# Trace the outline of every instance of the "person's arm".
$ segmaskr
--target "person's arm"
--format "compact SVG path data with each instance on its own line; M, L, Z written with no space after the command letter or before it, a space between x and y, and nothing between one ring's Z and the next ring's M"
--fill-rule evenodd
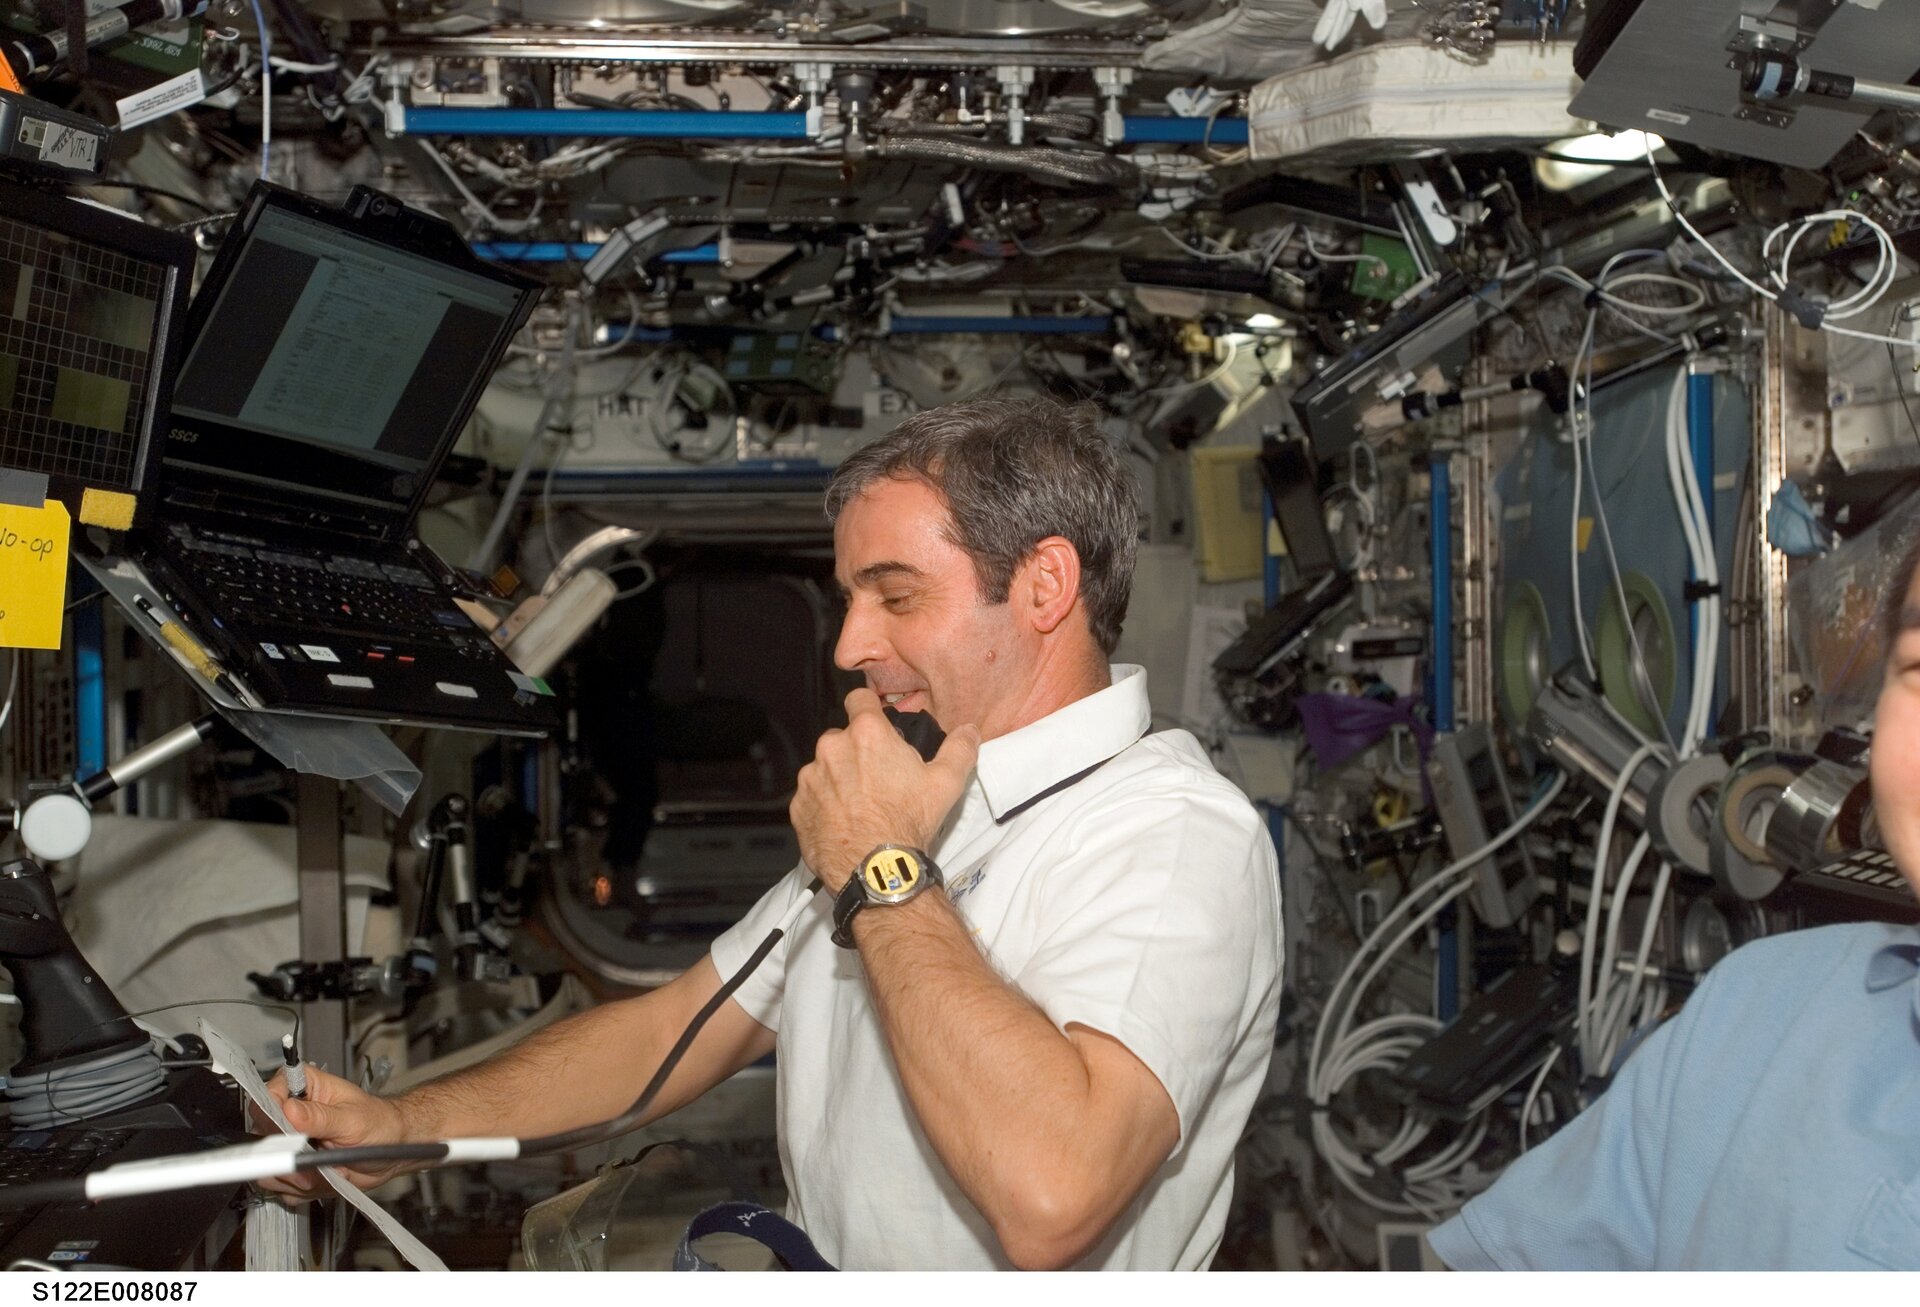
M862 910L852 928L891 1050L917 1118L946 1168L995 1231L1007 1258L1023 1268L1071 1265L1097 1242L1180 1141L1179 1115L1161 1081L1119 1041L1089 1029L1063 1030L990 965L943 894L924 894L906 904ZM965 787L977 756L977 732L965 725L950 733L937 758L927 764L893 732L871 690L848 695L849 726L822 736L815 758L800 774L792 814L806 864L832 894L845 884L857 860L882 841L925 847Z
M945 895L927 893L904 905L860 912L852 929L897 1069L920 1124L948 1171L989 1222L1008 1258L1023 1269L1060 1268L1074 1263L1098 1242L1178 1144L1181 1130L1173 1103L1155 1075L1115 1038L1077 1025L1062 1033L1041 1010L994 972Z
M542 1136L616 1117L630 1107L693 1017L721 987L722 980L710 956L661 989L597 1007L545 1028L484 1063L427 1083L391 1100L367 1094L345 1081L310 1068L308 1099L291 1099L281 1074L269 1086L294 1127L324 1145L339 1147L472 1136ZM771 1051L776 1037L730 998L714 1013L650 1106L648 1121L667 1114ZM323 1191L325 1185L313 1174L265 1183L274 1192L307 1196ZM397 1166L370 1172L347 1172L354 1183L371 1188L407 1167Z
M1712 975L1679 1015L1656 1030L1630 1057L1601 1097L1552 1137L1519 1157L1486 1192L1469 1202L1457 1216L1429 1233L1429 1245L1452 1270L1658 1270L1667 1138L1700 1016L1713 1003L1717 990Z

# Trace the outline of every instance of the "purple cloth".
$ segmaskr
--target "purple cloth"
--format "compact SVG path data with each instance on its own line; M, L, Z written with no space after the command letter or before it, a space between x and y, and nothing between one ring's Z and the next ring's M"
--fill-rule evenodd
M1413 732L1421 759L1425 761L1435 736L1432 727L1413 711L1420 701L1411 697L1391 702L1341 694L1313 693L1299 695L1294 702L1318 768L1331 770L1386 737L1395 725L1406 726Z

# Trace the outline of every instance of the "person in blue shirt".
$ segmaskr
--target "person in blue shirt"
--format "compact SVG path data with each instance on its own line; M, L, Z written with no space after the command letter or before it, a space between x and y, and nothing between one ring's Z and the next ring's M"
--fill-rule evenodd
M1550 1140L1520 1158L1494 1186L1429 1235L1434 1250L1455 1270L1530 1269L1920 1269L1920 928L1852 923L1780 935L1742 947L1713 969L1679 1014L1645 1041L1599 1100ZM1876 715L1871 767L1876 816L1888 849L1917 893L1920 888L1920 546L1906 558L1887 616L1888 655Z

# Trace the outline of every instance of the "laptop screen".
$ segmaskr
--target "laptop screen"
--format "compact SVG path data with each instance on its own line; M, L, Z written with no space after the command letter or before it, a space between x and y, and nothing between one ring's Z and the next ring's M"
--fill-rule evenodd
M423 242L411 242L284 192L268 192L251 206L251 222L233 236L195 302L188 351L174 390L171 460L240 479L368 501L405 505L423 490L463 423L529 300L531 283Z

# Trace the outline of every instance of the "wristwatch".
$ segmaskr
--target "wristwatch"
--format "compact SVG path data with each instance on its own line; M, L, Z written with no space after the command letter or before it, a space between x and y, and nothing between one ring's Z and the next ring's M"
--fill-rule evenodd
M931 886L943 886L943 878L937 866L925 851L900 845L882 844L871 851L854 871L836 898L832 942L844 948L855 948L850 924L858 911L871 904L894 905L909 901Z

